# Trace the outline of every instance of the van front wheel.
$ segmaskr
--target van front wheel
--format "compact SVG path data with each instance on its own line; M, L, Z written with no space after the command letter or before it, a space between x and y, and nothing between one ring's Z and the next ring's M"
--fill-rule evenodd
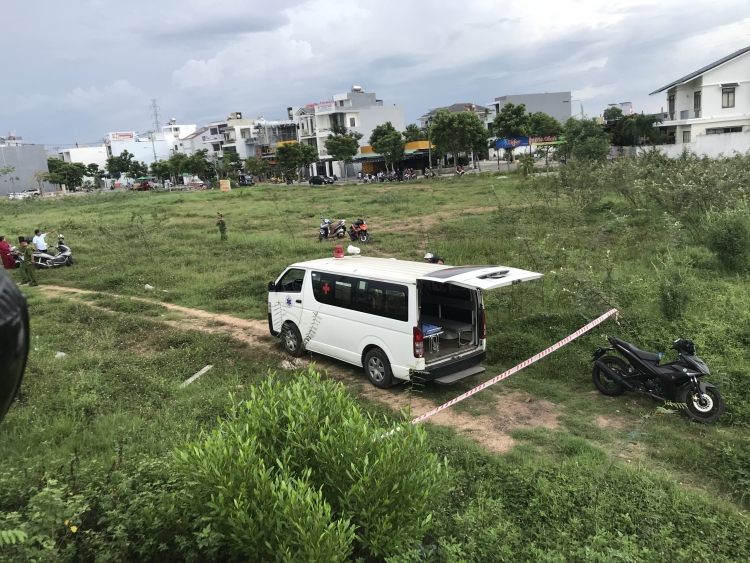
M297 326L293 323L290 322L283 325L281 332L281 337L284 343L285 348L289 355L293 357L301 357L303 353L303 343L301 335Z
M379 388L384 389L393 385L393 376L389 360L383 351L378 348L374 348L366 354L364 362L365 373L373 385Z

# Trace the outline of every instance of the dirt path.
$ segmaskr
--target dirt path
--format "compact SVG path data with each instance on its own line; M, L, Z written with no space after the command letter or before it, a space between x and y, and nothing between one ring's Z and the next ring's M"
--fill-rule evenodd
M553 404L519 392L497 396L492 415L473 416L454 409L447 409L429 419L432 423L449 426L493 452L506 452L515 444L509 433L516 428L544 427L552 429L557 428L557 410ZM179 313L179 319L153 318L167 325L186 330L196 330L208 333L222 332L251 346L266 346L271 354L278 355L281 367L285 369L306 368L309 364L309 360L296 360L292 363L286 356L270 348L274 340L269 334L267 324L261 321L240 319L229 315L209 312L146 298L130 296L51 285L42 285L39 289L47 295L72 297L95 294L159 305L170 311ZM364 398L386 404L394 410L408 409L411 416L418 416L434 408L436 404L409 391L406 385L398 386L388 391L378 390L367 383L364 376L332 360L315 357L316 364ZM93 308L112 313L111 309L86 301L81 301Z

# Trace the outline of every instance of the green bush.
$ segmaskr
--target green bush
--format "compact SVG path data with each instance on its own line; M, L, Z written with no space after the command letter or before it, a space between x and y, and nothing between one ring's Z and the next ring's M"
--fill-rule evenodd
M236 556L261 560L292 560L341 561L351 554L374 557L393 556L423 537L430 521L426 503L444 473L444 467L428 449L423 431L407 423L399 427L380 424L362 412L339 384L323 380L312 369L287 387L273 378L251 392L250 400L233 404L218 429L178 452L178 465L189 487L184 501L186 514L192 514L200 548L215 552L227 550Z
M674 256L670 254L664 263L664 267L659 273L658 289L660 301L660 307L663 314L668 320L674 320L683 317L687 310L693 296L694 278L690 271L692 264L687 257Z
M707 227L707 245L710 250L715 253L718 259L724 267L731 271L741 271L746 269L750 263L750 221L746 213L736 212L717 213L709 219Z

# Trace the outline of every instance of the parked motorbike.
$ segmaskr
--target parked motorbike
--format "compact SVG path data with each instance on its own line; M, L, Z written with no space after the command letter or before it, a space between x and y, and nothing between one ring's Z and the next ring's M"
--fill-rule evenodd
M618 396L626 390L630 390L662 400L668 400L683 404L686 414L693 420L704 423L715 422L724 411L724 399L713 384L699 381L700 377L711 375L708 366L695 355L695 347L692 341L684 339L677 339L671 347L678 352L679 357L677 361L659 365L662 355L642 350L623 340L610 336L606 336L612 347L599 347L593 354L594 367L592 373L593 383L600 392L609 396ZM619 357L604 354L613 350L620 353L627 361Z
M370 242L370 235L368 231L368 226L364 219L358 219L352 223L348 232L351 241L355 241L359 240L362 244L366 244Z
M324 239L342 239L346 233L345 219L333 221L326 218L321 218L320 230L319 234L318 243Z
M37 269L48 269L66 266L71 266L75 264L75 260L73 259L71 250L68 246L64 244L64 235L60 234L58 237L58 243L55 247L59 253L52 253L49 248L43 252L34 252L34 263Z

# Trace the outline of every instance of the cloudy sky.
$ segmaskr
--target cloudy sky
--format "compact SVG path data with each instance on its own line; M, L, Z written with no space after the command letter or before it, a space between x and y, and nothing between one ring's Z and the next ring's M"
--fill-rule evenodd
M485 103L505 94L571 90L589 116L600 115L608 103L632 101L635 111L656 112L667 104L661 95L649 97L648 92L750 43L750 3L746 0L627 0L537 0L519 3L497 0L384 0L361 2L350 0L67 0L0 0L3 25L0 64L0 135L13 129L27 141L54 146L95 142L110 131L149 130L151 98L158 98L163 122L174 116L181 123L202 124L240 110L247 117L283 118L286 108L326 99L357 84L389 103L404 105L408 123L431 108L456 102Z

